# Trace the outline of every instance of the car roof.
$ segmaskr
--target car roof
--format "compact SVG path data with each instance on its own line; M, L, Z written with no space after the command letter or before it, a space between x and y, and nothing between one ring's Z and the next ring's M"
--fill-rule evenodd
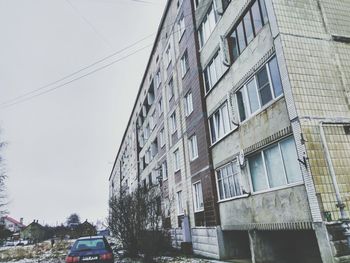
M81 237L76 240L81 240L96 239L102 239L105 237L101 236L84 236L86 237Z

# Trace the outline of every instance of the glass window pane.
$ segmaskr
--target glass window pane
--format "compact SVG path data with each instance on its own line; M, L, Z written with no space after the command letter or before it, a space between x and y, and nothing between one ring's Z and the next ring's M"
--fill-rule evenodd
M276 97L277 97L282 94L282 85L279 71L276 57L274 57L269 63L270 76L271 76L272 83L275 96Z
M223 188L222 180L218 181L219 192L220 198L220 199L224 199L224 195Z
M247 89L249 101L251 113L253 113L259 109L259 101L257 93L256 83L254 77L247 85Z
M245 120L247 116L246 115L245 106L245 102L244 98L243 89L242 89L237 92L237 100L239 112L240 117L240 121L244 121Z
M257 34L261 29L263 25L263 24L260 12L259 5L258 1L256 1L253 5L251 9L253 19L253 23L255 31L255 34Z
M269 84L262 89L260 91L261 104L264 105L268 103L268 102L272 100L272 96L270 86Z
M214 59L213 64L215 64L216 76L217 81L222 75L223 69L222 65L223 65L220 57L219 52Z
M302 176L299 164L297 160L297 155L296 148L295 146L293 137L292 137L285 140L280 143L282 154L284 164L287 176L288 183L293 183L297 182L302 181Z
M268 177L270 186L271 188L276 187L287 184L285 177L283 165L278 145L276 145L264 151L265 160L267 172Z
M246 36L247 42L248 44L253 40L254 36L252 24L249 10L246 15L245 14L243 21L244 19L244 24Z
M262 106L269 102L271 99L272 101L272 96L270 88L269 81L266 68L265 65L262 70L257 74L258 83L258 87L260 95L261 101Z
M228 133L230 129L230 123L228 109L227 103L225 103L225 105L221 108L223 129L223 131L222 129L223 135Z
M265 24L269 21L268 20L267 12L265 4L265 0L259 0L261 8L261 12L263 17L264 24Z
M214 114L210 119L210 125L211 137L212 143L215 143L217 139L216 130L215 132L214 118Z
M217 75L215 66L214 61L212 61L209 67L209 72L212 85L214 85L217 81Z
M212 88L211 87L209 76L208 68L206 68L203 73L204 77L205 87L206 92L210 92L208 91Z
M231 35L229 41L230 39L230 42L232 47L231 49L233 61L234 61L238 58L239 54L238 41L237 35L235 30Z
M259 153L249 158L249 165L252 182L253 186L253 190L256 191L263 190L268 188L265 172L261 153Z
M237 35L239 43L239 48L241 54L246 47L246 43L245 39L243 26L242 21L241 21L237 27Z

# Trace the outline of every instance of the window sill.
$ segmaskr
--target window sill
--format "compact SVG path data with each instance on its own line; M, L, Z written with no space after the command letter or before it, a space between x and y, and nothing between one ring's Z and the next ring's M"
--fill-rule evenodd
M231 131L230 131L221 138L214 143L211 144L209 148L211 148L218 144L219 143L227 137L237 130L239 126L234 127L236 128L231 129Z
M195 212L193 213L197 213L204 212L204 208L201 209L193 211Z
M198 155L192 159L190 159L190 162L192 162L198 159Z
M207 98L207 96L209 96L213 89L214 90L216 87L221 81L228 72L230 68L231 67L227 67L225 71L224 71L222 75L217 81L211 88L207 93L205 90L205 96L203 97Z
M184 28L184 30L181 35L178 41L180 43L183 38L184 35L186 30Z
M262 194L275 191L281 190L297 186L304 185L304 182L302 181L300 182L298 182L294 183L281 186L268 189L258 191L254 192L251 193L252 196L260 194Z
M217 203L221 203L234 200L245 198L249 197L249 194L244 194L242 195L241 195L229 198L223 199L218 201Z
M182 78L183 80L189 71L189 68L187 68L186 72L182 75Z
M240 121L240 125L243 125L250 120L261 113L262 112L264 111L272 105L283 98L284 97L284 93L281 94L281 95L272 100L266 104L260 109L255 112L243 121Z

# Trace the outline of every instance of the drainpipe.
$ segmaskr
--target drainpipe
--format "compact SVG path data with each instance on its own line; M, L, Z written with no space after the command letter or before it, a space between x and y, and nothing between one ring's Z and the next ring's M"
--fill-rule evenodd
M321 121L319 125L320 127L320 132L321 140L324 152L326 158L327 164L328 169L331 176L333 186L334 186L336 197L337 203L336 205L339 209L340 214L340 218L342 222L341 227L343 228L343 232L347 240L347 244L349 248L350 246L350 222L346 215L346 213L344 209L345 205L342 200L339 188L337 181L335 172L334 168L330 154L325 135L324 133L323 124L346 124L344 123L329 123L323 122Z

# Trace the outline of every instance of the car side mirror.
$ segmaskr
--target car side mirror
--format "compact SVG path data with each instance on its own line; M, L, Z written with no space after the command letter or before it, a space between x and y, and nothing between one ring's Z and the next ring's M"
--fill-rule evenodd
M69 250L73 247L70 245L66 247L68 248L67 249Z
M110 246L114 246L115 244L116 243L112 242L111 241Z

